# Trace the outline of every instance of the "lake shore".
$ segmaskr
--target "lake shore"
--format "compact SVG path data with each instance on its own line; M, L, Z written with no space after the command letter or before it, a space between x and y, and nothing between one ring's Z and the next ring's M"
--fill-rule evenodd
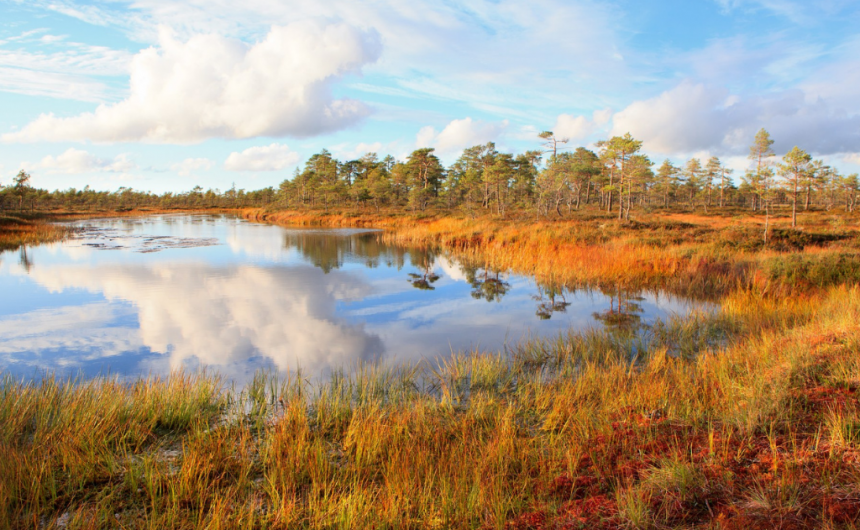
M30 385L5 379L0 399L3 441L0 445L0 518L6 528L33 526L160 528L206 527L339 528L624 528L628 527L849 528L860 514L856 477L860 469L860 411L857 407L860 291L842 286L801 302L735 295L715 315L694 315L667 323L644 347L605 332L574 334L556 341L532 341L505 357L487 352L456 356L437 365L387 369L368 367L312 387L300 378L277 381L263 374L241 394L226 391L215 377L177 374L165 379L149 378L130 385L104 379L66 383L49 379Z
M64 227L39 218L3 213L0 217L0 251L16 250L22 246L46 243L62 240L68 236L69 230Z
M713 299L739 289L754 289L778 295L797 295L860 277L860 226L858 219L820 213L807 215L802 230L791 230L787 218L770 220L769 241L765 246L759 219L744 212L734 215L652 214L633 221L620 221L608 214L591 211L563 220L508 220L489 217L470 218L464 216L387 214L303 212L246 209L241 212L246 219L289 226L370 227L386 229L386 242L415 246L431 246L451 251L460 258L475 261L486 267L532 275L544 282L576 287L639 289L662 289L685 296Z
M0 388L0 528L203 528L854 528L860 520L860 360L860 301L856 220L838 225L822 214L796 234L777 224L769 246L762 245L757 223L716 216L665 215L624 223L596 216L564 221L519 222L488 218L315 214L245 210L245 219L295 226L371 226L385 229L385 241L438 247L493 267L529 273L560 284L672 289L720 301L718 311L681 316L654 326L644 338L599 330L525 342L504 355L487 351L456 355L438 363L389 368L366 366L313 385L300 377L284 380L263 373L242 392L228 390L215 375L179 374L124 384L108 379L23 383L6 377Z
M16 250L22 246L35 245L60 241L70 236L72 232L64 223L78 220L114 217L135 217L164 214L201 213L218 213L233 212L237 210L213 209L140 209L104 210L94 209L92 210L38 210L31 212L0 212L0 251Z

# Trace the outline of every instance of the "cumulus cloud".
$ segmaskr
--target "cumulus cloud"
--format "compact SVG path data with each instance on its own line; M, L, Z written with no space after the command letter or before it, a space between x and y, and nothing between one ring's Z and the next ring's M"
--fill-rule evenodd
M736 154L745 152L758 129L765 128L771 133L777 151L785 151L796 145L817 154L852 152L860 150L860 116L834 106L822 98L810 98L800 89L784 91L763 96L749 97L732 94L723 87L685 81L675 87L651 99L636 101L613 116L611 135L620 135L628 132L644 142L648 151L664 154L684 154L699 151L710 151L720 154Z
M234 152L229 155L224 164L225 169L232 171L244 171L253 172L281 170L298 162L299 156L286 145L275 143L267 146L255 146L240 152Z
M359 73L363 66L376 60L382 50L376 33L361 31L345 24L303 22L273 27L264 39L252 45L214 34L196 35L185 41L178 40L166 30L162 30L158 46L143 50L132 59L130 67L130 96L119 103L99 106L94 112L65 118L45 113L22 129L1 136L6 142L82 140L113 142L193 143L209 138L250 138L260 136L284 136L305 137L337 130L352 125L370 113L368 107L357 100L334 98L332 87L343 75Z
M471 146L482 144L496 140L508 126L508 121L496 123L479 121L468 117L464 119L453 120L439 133L431 126L424 127L417 133L416 147L433 147L441 154L452 154Z
M86 151L73 148L70 148L63 153L57 156L48 155L39 162L34 164L25 163L21 165L36 170L43 170L51 174L74 174L96 172L112 172L121 173L134 169L138 166L129 159L127 155L122 154L112 159L100 158Z
M385 144L379 141L371 143L360 142L354 145L344 144L332 147L332 151L338 158L348 160L356 160L369 153L375 153L381 157L397 147L397 142Z
M193 176L197 171L208 170L212 168L214 164L212 161L206 158L188 158L180 162L172 165L171 170L176 171L180 176L187 177Z
M569 138L571 140L580 140L585 138L600 128L608 123L613 112L609 109L595 111L590 119L584 116L579 116L568 114L560 114L557 118L556 122L552 130L557 137Z

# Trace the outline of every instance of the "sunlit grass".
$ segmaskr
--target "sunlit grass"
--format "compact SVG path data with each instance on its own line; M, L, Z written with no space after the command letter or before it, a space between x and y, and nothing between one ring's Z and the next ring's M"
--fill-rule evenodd
M498 270L508 270L533 276L543 283L575 287L665 290L687 296L713 299L738 290L754 290L781 295L794 295L856 279L860 271L860 235L857 218L821 212L805 213L802 230L790 230L786 222L774 221L766 247L758 223L762 220L743 211L734 216L659 213L643 214L637 221L619 221L594 210L565 219L530 218L524 214L511 219L434 214L420 217L403 212L392 212L379 215L350 212L337 213L246 210L242 214L249 219L291 225L373 227L386 229L383 238L387 243L438 248L450 252L458 259Z
M35 219L31 220L18 216L0 215L0 251L9 250L15 250L22 246L33 245L61 240L68 236L69 232L68 228L41 220Z
M50 527L60 521L69 528L529 528L537 527L612 528L688 527L705 521L744 524L850 527L860 511L856 382L860 373L860 290L841 286L803 299L777 300L752 292L735 293L714 313L696 313L660 324L656 331L636 340L598 330L527 342L502 353L473 351L414 366L365 365L336 372L323 381L261 373L245 388L227 389L215 376L178 374L127 382L112 379L16 381L6 376L0 387L0 528Z
M857 287L858 242L853 219L833 226L824 215L808 216L804 234L774 232L770 247L761 245L756 221L680 214L624 223L596 215L575 220L523 222L489 218L396 215L372 216L278 213L267 220L286 223L386 227L387 242L438 248L483 265L535 275L540 281L610 290L626 287L666 290L719 301L718 309L671 317L638 334L595 329L509 345L505 352L460 352L434 362L409 366L363 365L336 370L325 380L260 373L243 388L227 388L213 375L178 374L129 382L110 379L17 381L7 377L0 382L0 528L653 528L853 528L860 522L860 403L860 292Z

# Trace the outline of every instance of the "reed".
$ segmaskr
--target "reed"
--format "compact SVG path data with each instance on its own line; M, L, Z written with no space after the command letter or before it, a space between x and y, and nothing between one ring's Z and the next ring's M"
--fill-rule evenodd
M0 387L0 528L694 528L852 528L860 515L857 391L860 386L860 287L845 285L820 289L803 297L777 298L756 290L733 291L716 312L696 313L663 322L638 339L599 329L525 342L505 352L464 352L438 362L407 366L368 365L337 371L324 381L262 373L243 389L226 388L213 374L175 374L166 378L16 381L6 376Z

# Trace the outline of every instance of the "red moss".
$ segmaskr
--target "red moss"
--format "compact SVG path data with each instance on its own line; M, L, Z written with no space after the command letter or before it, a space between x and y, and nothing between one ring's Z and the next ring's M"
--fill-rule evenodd
M536 511L534 512L526 513L509 522L505 526L506 529L515 530L539 530L547 528L545 525L548 519L546 513L542 511Z

